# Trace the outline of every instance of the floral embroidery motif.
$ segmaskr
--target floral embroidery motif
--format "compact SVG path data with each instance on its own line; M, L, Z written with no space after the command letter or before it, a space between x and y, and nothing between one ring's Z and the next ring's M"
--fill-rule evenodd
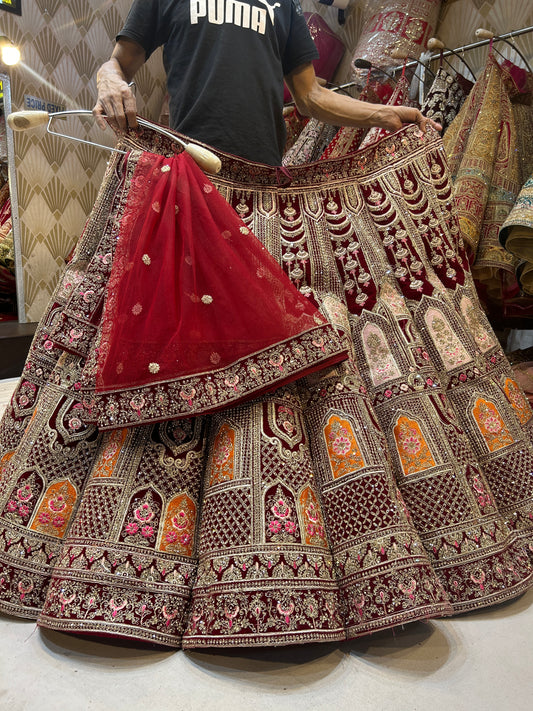
M376 324L368 324L363 328L362 335L362 340L363 346L370 370L370 375L374 384L378 385L401 376L401 372L395 359L385 336L381 329Z
M211 485L225 481L230 481L234 479L235 456L235 430L225 423L224 423L218 431L214 441L213 450L213 454L209 479L209 484Z
M504 388L505 393L509 401L513 407L518 418L521 423L524 424L529 421L533 414L530 405L516 382L510 378L506 378Z
M148 368L150 372L154 374L158 372L159 372L160 368L159 364L154 362L153 362L149 364Z
M95 478L112 476L120 454L126 440L128 433L128 429L124 428L119 430L112 430L110 433L106 434L107 442L103 448L98 460L93 468L92 477Z
M327 543L323 518L319 502L317 496L311 487L307 486L301 493L299 499L300 509L303 515L305 544L312 545L323 547L327 547Z
M275 489L273 487L267 491L265 496L266 540L275 543L289 543L300 542L301 536L293 494L287 487L278 484Z
M136 545L153 548L156 542L162 506L161 497L151 489L140 491L133 497L129 507L130 513L126 521L121 535L121 539Z
M132 308L132 312L134 315L138 315L142 312L143 308L141 304L140 303L136 303Z
M41 478L34 473L22 476L18 481L8 500L4 510L4 514L8 519L17 523L21 523L25 524L29 519L44 487Z
M207 295L203 295L201 298L202 303L207 304L211 304L213 301L213 297L209 295L205 294Z
M478 346L483 353L498 345L498 343L493 333L482 320L482 313L479 307L475 307L471 299L463 295L460 305L461 311L468 325L470 333L472 334Z
M394 315L398 318L408 313L403 296L399 292L389 281L385 281L381 289L380 295L382 300L384 301L391 310Z
M404 475L408 475L428 469L436 465L435 461L418 422L403 415L398 418L393 431L397 449L400 459L401 465Z
M427 311L425 315L425 321L428 327L430 334L443 361L444 367L449 371L460 365L470 362L472 359L461 342L458 336L454 331L442 312L433 308Z
M67 530L74 508L77 498L76 490L72 484L67 480L62 480L50 485L47 490L41 503L37 510L30 527L32 530L57 538L63 538Z
M506 426L502 417L494 403L480 397L476 402L472 412L477 425L491 453L513 443L514 439Z
M329 419L324 431L324 435L326 442L327 451L332 473L334 479L358 470L365 466L365 462L361 452L351 424L348 420L344 420L336 415L332 415Z
M175 496L169 503L166 509L160 542L159 541L158 549L163 552L172 553L189 557L193 556L194 546L194 535L196 520L197 509L193 500L186 493L182 493Z
M304 435L299 415L288 404L274 403L269 403L269 422L273 432L282 441L291 448L297 447L302 441Z
M151 263L151 259L148 254L144 254L142 257L142 260L145 265L150 265Z

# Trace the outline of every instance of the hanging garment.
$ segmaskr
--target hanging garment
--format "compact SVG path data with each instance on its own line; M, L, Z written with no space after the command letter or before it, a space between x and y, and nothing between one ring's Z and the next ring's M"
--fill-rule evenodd
M338 127L336 127L313 118L307 122L307 123L290 149L284 154L282 162L283 166L299 165L312 162L318 160L331 141L338 131Z
M344 157L373 142L374 142L387 135L387 130L374 127L370 129L356 127L345 127L340 128L327 147L321 155L321 160ZM393 106L403 105L407 102L409 91L409 83L403 74L395 86L386 103ZM376 94L372 83L361 92L360 99L376 103Z
M499 236L502 244L506 250L520 260L519 269L519 280L522 290L528 294L533 295L533 173L522 188L516 202L500 230Z
M442 126L442 130L441 135L443 135L450 124L454 119L472 88L473 84L460 75L454 75L440 66L436 73L432 84L421 107L423 115L434 120Z
M285 155L294 144L298 138L308 121L306 117L301 116L294 106L284 107L284 117L287 136L283 154Z
M0 607L4 612L39 619L39 625L58 630L123 636L179 647L222 647L341 640L415 620L475 609L517 596L533 582L527 551L533 546L532 412L477 301L462 246L441 139L410 126L345 159L292 167L284 186L278 170L222 154L222 171L212 182L285 271L294 286L346 333L351 333L352 358L253 400L209 415L101 431L87 419L86 398L80 396L80 378L87 361L49 338L51 331L70 333L61 318L70 297L81 296L104 281L116 258L106 245L115 239L120 209L131 185L125 167L132 158L115 157L110 164L91 218L37 331L21 380L1 423L2 467L0 486ZM170 156L173 148L165 139L140 132L126 140L131 147Z
M449 127L443 139L445 148L449 158L460 225L466 243L473 274L489 301L500 305L513 288L516 259L502 247L498 239L499 230L517 198L521 184L521 168L517 148L517 132L511 101L512 79L508 70L500 66L491 53L485 68L458 115Z
M5 183L0 190L0 295L4 296L9 296L14 294L16 289L15 281L14 258L14 244L12 230L11 203L8 183Z

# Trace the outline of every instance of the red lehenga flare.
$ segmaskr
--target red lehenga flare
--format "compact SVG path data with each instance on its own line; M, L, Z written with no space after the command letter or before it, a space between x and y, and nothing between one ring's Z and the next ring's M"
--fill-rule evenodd
M135 261L132 272L154 264L151 242L143 239L145 219L158 220L161 213L140 215L138 239L122 245L129 256L121 266L120 226L132 188L131 175L146 160L161 167L173 162L174 148L168 140L142 131L123 140L132 153L113 157L85 231L37 331L23 374L0 426L0 610L37 619L41 626L66 631L117 635L179 647L258 646L345 639L411 621L479 608L520 595L532 582L533 481L532 412L479 305L465 257L441 138L408 127L344 158L291 168L282 185L278 170L221 154L222 170L211 182L284 271L294 288L341 332L350 334L350 358L255 398L209 414L177 419L173 398L155 382L139 386L138 398L96 399L95 390L99 347L107 357L102 315L116 292L129 307L136 294L126 281L113 291L113 269ZM230 295L236 287L225 269L216 274L217 251L202 250L198 274L213 272L207 285L191 291L177 280L170 292L215 295L219 277ZM169 416L153 424L143 415L147 402ZM143 378L155 355L140 352L136 365ZM158 300L158 283L145 283L139 292ZM107 371L114 380L118 358L112 357Z

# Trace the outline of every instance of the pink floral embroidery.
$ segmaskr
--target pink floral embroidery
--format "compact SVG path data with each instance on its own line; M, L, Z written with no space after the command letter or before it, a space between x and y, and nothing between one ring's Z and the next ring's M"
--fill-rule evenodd
M498 433L502 430L502 426L500 420L496 417L486 417L484 424L486 430L494 434Z
M68 423L69 429L76 431L80 429L82 427L82 423L80 419L75 417L70 419Z
M351 443L349 438L342 436L338 436L332 441L331 446L332 450L338 455L342 456L347 454L351 448Z
M58 496L50 500L49 507L52 511L56 512L60 512L64 510L67 505L62 494L58 494Z
M134 522L129 522L131 523L126 524L125 529L127 534L130 535L134 535L138 532L139 528L138 524Z
M146 538L150 538L154 534L154 530L152 526L146 525L142 527L141 531L140 531L142 536Z
M274 505L271 510L276 517L283 519L288 519L291 513L291 508L282 500L284 499L279 499Z
M134 514L135 519L143 523L147 523L151 521L154 517L154 513L148 503L143 503L139 508L135 509Z
M272 520L269 524L269 530L273 533L277 533L281 530L282 526L281 522L276 520Z

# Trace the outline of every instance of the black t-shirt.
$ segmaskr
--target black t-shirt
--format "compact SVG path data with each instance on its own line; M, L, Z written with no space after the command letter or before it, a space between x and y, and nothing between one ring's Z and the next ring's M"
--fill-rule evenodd
M285 127L282 114L283 102L283 77L299 66L317 58L318 54L302 13L299 0L135 0L122 30L118 36L134 40L145 49L147 57L160 45L164 45L164 62L170 99L171 126L182 133L225 151L256 161L279 166L285 141Z

